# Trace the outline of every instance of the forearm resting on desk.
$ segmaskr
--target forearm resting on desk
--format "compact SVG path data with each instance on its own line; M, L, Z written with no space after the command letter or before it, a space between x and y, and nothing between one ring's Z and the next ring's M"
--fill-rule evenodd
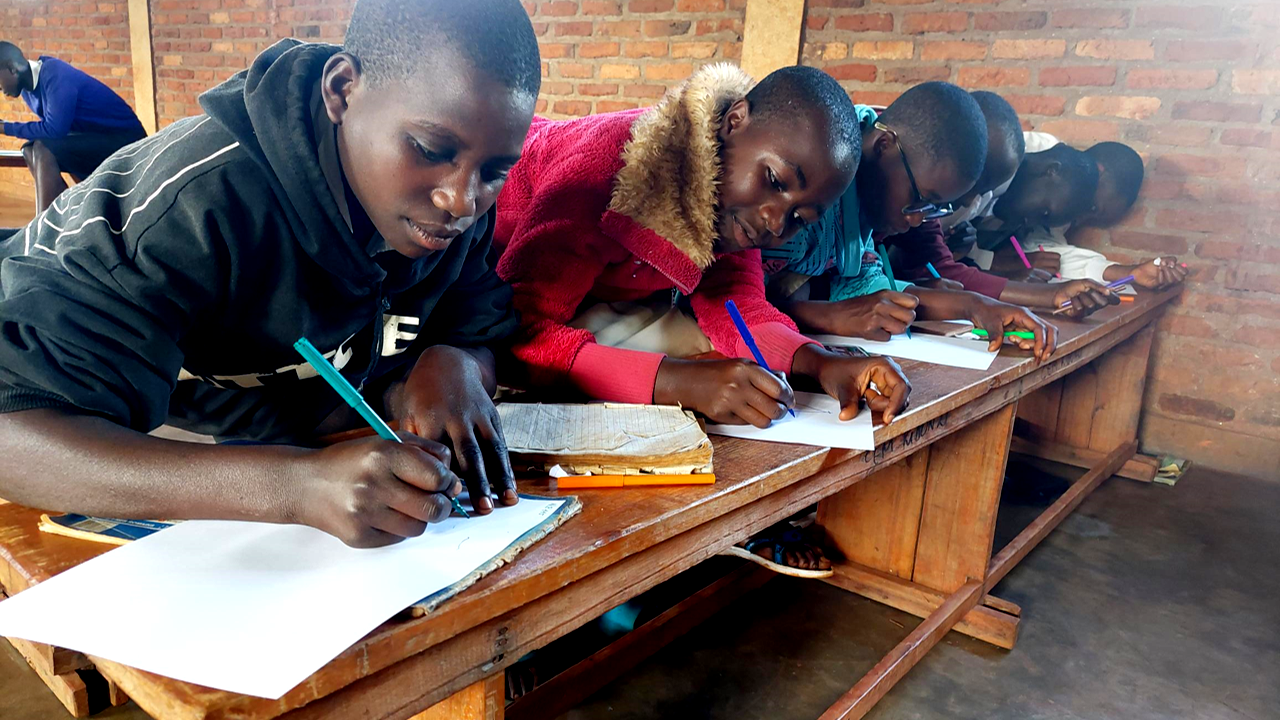
M1048 308L1055 308L1054 297L1059 287L1052 284L1010 281L1000 295L999 300L1011 304L1029 307Z
M32 507L104 516L134 518L212 518L282 522L294 522L300 486L310 464L297 462L314 452L285 446L212 446L158 439L120 426L102 418L49 409L36 409L0 415L0 457L7 459L0 470L0 498Z

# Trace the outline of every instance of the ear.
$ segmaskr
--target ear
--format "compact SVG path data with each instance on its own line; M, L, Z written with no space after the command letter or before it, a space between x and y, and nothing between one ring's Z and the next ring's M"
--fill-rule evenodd
M362 76L357 58L346 53L337 53L326 62L322 75L321 91L328 118L336 125L341 126L348 107L349 98L360 86Z
M896 143L893 137L887 132L877 129L872 131L878 133L872 144L871 149L877 159L889 152L890 148L896 148Z
M718 135L721 141L746 128L750 122L750 116L749 105L746 99L742 98L734 102L724 114L721 123Z
M1044 168L1043 173L1044 175L1054 177L1058 176L1061 172L1062 166L1060 161L1054 160L1047 163Z

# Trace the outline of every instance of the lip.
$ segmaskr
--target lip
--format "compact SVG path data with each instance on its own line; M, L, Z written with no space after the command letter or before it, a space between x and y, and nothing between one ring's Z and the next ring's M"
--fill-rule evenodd
M758 233L753 230L748 224L744 222L735 214L733 220L737 229L734 234L744 248L751 248L757 246Z
M404 218L417 245L431 251L440 251L448 248L454 238L462 233L457 230L452 230L427 223L420 223L408 218Z

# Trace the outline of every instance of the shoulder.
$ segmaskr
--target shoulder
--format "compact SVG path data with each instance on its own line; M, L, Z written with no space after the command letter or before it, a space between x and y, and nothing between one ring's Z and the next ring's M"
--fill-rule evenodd
M225 130L204 116L182 120L110 157L90 178L66 191L45 214L44 229L56 231L59 250L65 243L78 244L106 234L121 238L127 244L158 224L176 222L190 224L193 231L204 232L208 213L234 212L238 215L272 200L273 191L264 171Z
M611 185L612 179L622 165L622 150L631 136L631 127L642 111L630 110L562 121L545 121L535 124L525 145L525 152L531 165L536 165L540 171L559 170L548 175L548 179L573 179L579 182L588 181L604 182Z

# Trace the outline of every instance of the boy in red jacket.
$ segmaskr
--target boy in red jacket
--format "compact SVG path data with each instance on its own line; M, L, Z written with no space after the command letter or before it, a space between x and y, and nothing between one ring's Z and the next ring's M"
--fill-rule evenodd
M749 423L763 428L782 415L794 400L784 379L740 358L751 356L723 309L726 299L735 300L772 370L812 376L843 405L842 419L852 419L863 398L889 422L906 404L910 386L895 363L885 358L856 358L827 350L798 334L794 323L765 300L759 248L779 244L822 215L851 183L860 155L859 129L847 94L828 76L812 68L792 67L777 71L752 88L750 78L732 65L704 67L654 107L559 122L535 119L522 153L501 194L494 243L505 247L498 274L512 284L522 326L513 350L535 384L568 383L595 398L636 403L681 404L721 423ZM673 290L687 295L702 331L728 360L702 361L676 359L660 353L604 346L589 329L571 326L586 301L636 301Z

